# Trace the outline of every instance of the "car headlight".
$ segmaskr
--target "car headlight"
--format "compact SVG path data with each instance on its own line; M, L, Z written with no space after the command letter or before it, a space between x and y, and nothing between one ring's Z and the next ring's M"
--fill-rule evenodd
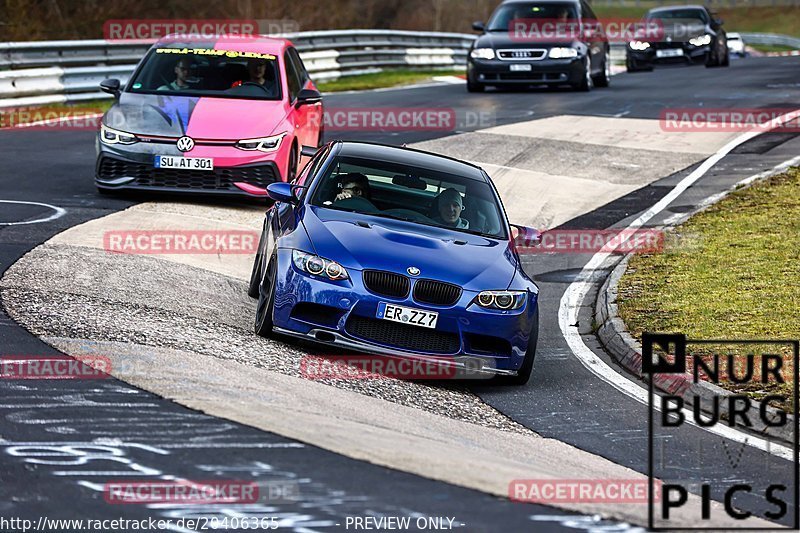
M133 134L113 129L103 124L101 124L100 138L103 143L108 144L121 144L126 145L138 142L138 138Z
M527 295L526 291L513 291L500 290L496 291L481 291L474 301L481 307L489 309L512 310L519 309L524 305Z
M651 46L649 42L635 40L629 42L629 47L633 50L639 51L643 51L647 49Z
M271 152L275 151L279 148L283 138L286 136L286 132L280 134L267 137L241 140L237 141L235 147L242 150L253 151L257 150L263 152Z
M549 58L556 59L573 58L578 56L578 50L574 48L564 47L556 47L550 49L549 54Z
M349 277L346 270L339 263L326 259L320 257L316 255L307 253L297 250L293 250L292 257L295 267L306 273L316 276L324 277L336 281L350 278Z
M490 60L495 58L495 51L491 48L474 48L470 53L470 57L474 59L479 59Z
M690 39L689 38L689 43L696 47L703 46L710 44L712 39L711 35L707 34Z

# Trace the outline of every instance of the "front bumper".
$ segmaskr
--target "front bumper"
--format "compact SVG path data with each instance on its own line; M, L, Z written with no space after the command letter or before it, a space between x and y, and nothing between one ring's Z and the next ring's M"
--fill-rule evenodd
M704 60L710 51L710 45L706 45L698 47L692 45L688 43L677 43L657 42L652 44L649 48L643 51L636 51L628 47L626 51L629 64L639 67L650 66L654 64L669 64L692 63L700 60ZM666 51L678 49L682 51L681 55L669 57L658 57L658 50Z
M174 146L139 143L131 145L108 145L100 142L98 137L96 141L97 155L95 171L95 184L100 189L109 191L120 190L142 190L169 193L187 193L220 196L231 196L255 198L264 198L248 191L248 185L264 189L270 184L283 179L280 169L286 167L281 163L282 151L265 154L248 152L229 146L197 147L190 153L179 152ZM196 157L211 157L214 161L214 171L154 168L155 155L166 155Z
M467 66L467 75L470 82L488 85L525 85L542 84L551 85L578 84L582 82L585 76L585 64L586 58L579 55L578 57L569 59L545 59L526 61L484 60L469 58ZM511 65L530 65L530 71L511 71Z
M522 364L530 342L538 342L531 334L537 307L537 295L531 292L525 306L513 311L488 311L472 303L477 293L464 290L455 305L447 306L426 304L415 300L413 287L406 298L387 297L372 293L364 285L361 271L348 269L350 280L331 282L298 271L291 262L291 250L279 249L278 254L278 276L274 306L273 322L276 332L321 343L362 352L415 359L431 359L473 372L491 374L515 374ZM436 329L430 329L375 318L379 302L385 302L439 313Z

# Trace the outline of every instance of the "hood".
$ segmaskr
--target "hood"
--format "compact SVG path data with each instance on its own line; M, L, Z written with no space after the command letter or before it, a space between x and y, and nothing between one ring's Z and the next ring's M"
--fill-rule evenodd
M316 253L323 257L337 261L347 268L360 270L373 269L389 271L407 275L406 268L413 266L420 269L419 278L429 278L457 284L468 290L507 289L516 271L517 263L509 242L451 230L355 213L308 206L302 219Z
M273 133L285 119L288 111L283 101L271 100L233 99L124 93L119 100L106 113L102 122L110 127L124 131L144 135L159 135L177 137L185 135L201 139L235 140L267 136Z
M487 32L478 37L475 42L474 48L513 49L527 49L559 47L568 46L577 41L568 39L552 39L534 38L527 40L521 38L513 37L510 33L498 31L499 32Z

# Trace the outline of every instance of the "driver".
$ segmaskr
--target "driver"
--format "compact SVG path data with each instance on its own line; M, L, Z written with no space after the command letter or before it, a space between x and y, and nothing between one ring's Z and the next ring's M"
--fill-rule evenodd
M459 217L464 209L462 195L454 188L447 188L436 199L436 204L438 207L438 211L433 218L436 221L441 223L446 226L461 229L469 229L469 222L465 219Z
M174 68L174 71L176 78L173 82L161 86L156 90L163 91L180 91L189 88L188 80L191 63L188 57L184 57L178 60Z
M347 173L339 178L339 184L341 191L335 196L335 201L340 201L348 198L361 197L371 201L371 192L368 178L363 173Z

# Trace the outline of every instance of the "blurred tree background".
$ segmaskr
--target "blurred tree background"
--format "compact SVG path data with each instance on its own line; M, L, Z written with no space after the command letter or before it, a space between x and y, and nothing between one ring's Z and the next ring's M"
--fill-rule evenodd
M366 28L469 32L472 20L485 20L500 0L207 0L0 0L0 41L12 41L103 38L103 26L106 20L126 19L290 19L303 31L327 29Z

